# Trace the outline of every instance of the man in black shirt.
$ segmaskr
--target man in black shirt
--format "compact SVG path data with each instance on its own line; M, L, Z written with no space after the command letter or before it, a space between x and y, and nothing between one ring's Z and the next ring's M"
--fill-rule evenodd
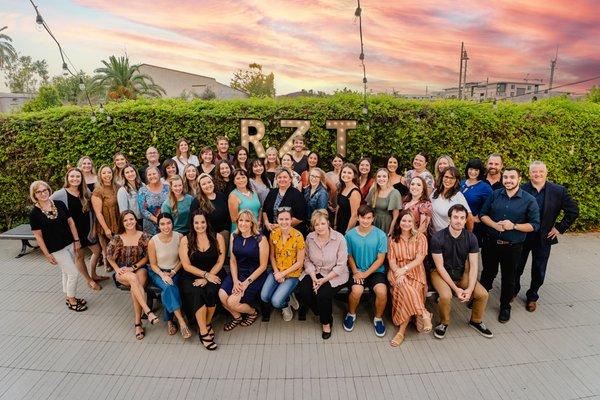
M503 159L502 155L497 153L493 153L488 157L487 164L487 175L485 181L491 186L493 190L502 189L502 177Z
M478 266L478 255L479 249L477 239L474 234L465 229L468 211L462 204L452 205L448 212L450 223L448 227L434 234L431 239L430 249L436 269L431 272L431 281L439 296L438 306L440 317L440 324L434 329L434 336L440 339L444 338L450 321L452 293L455 293L459 300L464 303L473 300L472 311L469 325L482 335L489 338L493 337L492 332L486 327L482 321L488 298L488 293L482 285L477 282Z

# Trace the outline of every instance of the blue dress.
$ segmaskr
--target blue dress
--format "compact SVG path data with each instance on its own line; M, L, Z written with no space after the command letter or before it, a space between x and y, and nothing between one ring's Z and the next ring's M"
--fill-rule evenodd
M251 274L259 268L260 264L260 251L259 244L263 236L259 235L245 238L240 235L234 235L232 251L237 263L238 279L242 282L248 278ZM252 303L257 297L263 285L267 275L265 271L247 287L241 300L242 303ZM223 282L221 287L227 294L231 295L233 287L232 275L228 275Z
M143 231L147 234L151 236L155 235L158 231L157 225L156 225L149 219L152 215L156 216L160 214L162 205L168 197L169 190L169 186L164 183L161 192L155 193L149 190L147 186L142 187L138 192L138 206L143 218Z

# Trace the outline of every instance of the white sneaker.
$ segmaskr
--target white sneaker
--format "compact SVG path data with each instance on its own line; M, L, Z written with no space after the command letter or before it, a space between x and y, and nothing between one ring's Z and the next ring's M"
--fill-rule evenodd
M282 309L282 316L284 321L288 322L292 320L293 318L293 312L290 306L288 304L288 306Z
M294 310L298 310L300 306L295 294L292 293L290 296L289 302L289 306L291 306Z

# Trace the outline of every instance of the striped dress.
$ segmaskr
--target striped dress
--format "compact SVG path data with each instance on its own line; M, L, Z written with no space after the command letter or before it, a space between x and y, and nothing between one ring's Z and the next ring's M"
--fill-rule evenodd
M429 316L429 312L425 309L425 298L427 290L426 277L423 263L411 269L405 276L404 282L398 283L394 272L398 270L414 260L418 254L427 255L427 240L424 234L419 233L416 240L400 238L397 242L390 239L388 249L388 256L390 267L388 273L388 279L391 285L392 297L392 316L394 324L398 326L409 321L412 316Z

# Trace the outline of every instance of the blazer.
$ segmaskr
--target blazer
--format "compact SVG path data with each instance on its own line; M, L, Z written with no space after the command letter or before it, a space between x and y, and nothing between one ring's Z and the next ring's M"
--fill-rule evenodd
M572 200L564 186L546 180L545 187L545 195L543 208L540 212L541 221L539 233L542 244L546 243L553 244L559 243L557 239L550 240L546 239L549 232L554 226L562 234L572 225L579 215L579 209L577 204ZM530 181L522 186L523 190L533 195L538 194ZM558 223L557 221L561 210L564 211L564 216Z

